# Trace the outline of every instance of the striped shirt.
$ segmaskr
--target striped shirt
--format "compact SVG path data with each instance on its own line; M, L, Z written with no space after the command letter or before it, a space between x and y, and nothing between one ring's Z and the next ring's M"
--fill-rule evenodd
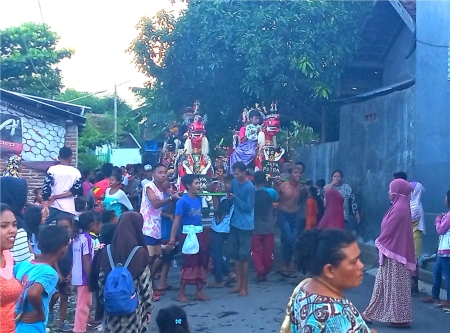
M25 261L29 260L34 259L34 257L29 248L29 244L26 231L22 228L18 229L13 248L10 251L16 264Z

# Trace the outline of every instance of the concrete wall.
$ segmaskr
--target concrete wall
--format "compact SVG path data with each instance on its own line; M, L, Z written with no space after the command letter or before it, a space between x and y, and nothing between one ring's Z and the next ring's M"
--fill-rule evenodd
M415 87L363 102L341 107L340 126L340 141L309 147L303 147L298 150L299 159L306 164L306 177L315 180L323 178L330 182L332 170L336 168L341 169L344 174L344 181L352 186L353 190L357 192L361 206L361 214L362 222L359 228L360 235L367 241L374 240L379 234L381 220L390 203L388 197L388 186L394 171L411 169L413 162L414 134L411 129L414 112ZM376 120L370 120L365 116L376 114Z
M394 43L390 49L384 61L383 74L383 85L386 86L410 80L415 78L416 56L415 51L406 59L405 59L413 48L415 36L405 24L397 37Z
M450 1L417 1L417 27L416 74L416 103L415 132L416 137L415 148L416 164L411 176L424 184L426 191L423 202L427 218L427 247L432 246L437 247L437 237L433 224L434 219L437 214L446 210L444 203L444 195L450 188L450 82L447 78L448 50L450 39Z

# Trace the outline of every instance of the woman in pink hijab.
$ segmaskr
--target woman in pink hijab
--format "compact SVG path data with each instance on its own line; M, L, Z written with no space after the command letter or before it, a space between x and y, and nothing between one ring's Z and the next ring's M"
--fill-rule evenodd
M324 215L321 219L319 223L319 229L344 229L345 227L344 213L343 211L344 197L337 190L330 188L325 193L325 205L326 209Z
M381 226L381 235L374 241L379 251L379 269L376 278L372 297L369 305L362 315L368 324L373 320L387 323L393 327L409 327L412 321L412 305L410 283L410 277L416 268L416 263L410 206L410 196L412 189L410 183L402 179L396 179L390 183L389 195L392 201L392 205L383 218Z

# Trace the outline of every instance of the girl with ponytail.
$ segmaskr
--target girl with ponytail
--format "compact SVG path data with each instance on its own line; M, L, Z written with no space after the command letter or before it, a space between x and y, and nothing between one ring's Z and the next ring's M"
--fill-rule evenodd
M184 310L177 306L173 305L166 308L160 310L157 316L156 321L159 331L159 333L190 333L189 326L186 314Z

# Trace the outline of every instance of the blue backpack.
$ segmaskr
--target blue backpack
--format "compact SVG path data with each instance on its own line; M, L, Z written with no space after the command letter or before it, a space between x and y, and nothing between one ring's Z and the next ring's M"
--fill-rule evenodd
M105 311L108 315L115 316L123 316L132 314L137 309L138 303L138 298L132 276L127 268L133 257L136 252L141 246L135 246L128 257L124 266L120 263L116 266L112 257L110 245L107 245L107 253L109 260L112 269L107 276L104 288L104 303Z

